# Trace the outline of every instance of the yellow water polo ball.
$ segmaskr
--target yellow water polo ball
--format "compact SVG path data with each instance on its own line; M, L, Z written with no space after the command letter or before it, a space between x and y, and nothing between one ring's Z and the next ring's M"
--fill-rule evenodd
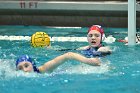
M34 47L40 47L49 46L50 44L50 38L48 34L44 32L37 32L31 36L31 45Z

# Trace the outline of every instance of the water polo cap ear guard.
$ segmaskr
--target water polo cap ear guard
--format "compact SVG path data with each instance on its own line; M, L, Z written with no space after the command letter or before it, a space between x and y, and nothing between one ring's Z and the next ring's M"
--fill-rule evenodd
M101 43L105 38L105 36L103 28L99 25L94 25L90 27L88 31L88 33L93 30L96 30L100 32L101 34L101 41L102 39Z

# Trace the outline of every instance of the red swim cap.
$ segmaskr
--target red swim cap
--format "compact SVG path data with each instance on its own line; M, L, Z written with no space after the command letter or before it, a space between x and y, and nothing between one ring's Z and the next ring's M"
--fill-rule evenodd
M94 25L90 27L88 31L88 33L93 30L96 30L100 32L102 36L104 33L104 31L100 25Z

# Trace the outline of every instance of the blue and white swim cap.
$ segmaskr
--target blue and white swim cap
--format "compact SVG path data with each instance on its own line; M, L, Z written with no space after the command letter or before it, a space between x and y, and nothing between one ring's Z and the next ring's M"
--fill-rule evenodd
M19 63L26 61L26 62L30 62L32 65L35 72L39 72L39 71L36 66L35 62L33 62L31 58L27 55L23 55L19 57L16 62L16 67L17 67Z
M27 61L31 63L33 65L32 59L27 55L23 55L19 57L16 62L16 68L17 66L20 62Z

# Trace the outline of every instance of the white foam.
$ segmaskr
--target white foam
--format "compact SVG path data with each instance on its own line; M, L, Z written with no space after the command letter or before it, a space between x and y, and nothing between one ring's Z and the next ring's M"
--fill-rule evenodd
M66 70L60 71L63 69L60 68L53 73L66 74L98 74L105 73L109 71L109 64L108 63L104 63L106 64L102 64L101 66L92 66L84 64L81 64L67 67L67 68L64 69Z
M39 77L39 75L38 74L33 72L34 73L29 73L21 71L16 71L15 64L11 64L11 62L16 62L14 60L8 59L0 59L0 79L4 79L2 80L6 79L5 80L12 78L21 77Z
M106 38L105 38L104 42L109 43L114 43L116 41L116 37L115 39L112 35L110 35Z
M82 64L72 66L68 66L65 68L62 67L61 69L61 66L59 70L59 68L54 71L53 73L49 74L48 73L42 74L34 73L36 72L29 73L21 71L16 71L15 64L13 63L11 65L11 62L16 62L14 60L8 59L0 59L0 79L6 80L8 79L20 77L24 77L31 78L31 77L33 78L37 78L41 76L41 77L44 76L46 77L47 75L47 77L50 76L57 74L88 74L99 73L97 74L108 72L109 70L109 64L107 63L105 63L100 66L92 66L84 64L80 63Z

